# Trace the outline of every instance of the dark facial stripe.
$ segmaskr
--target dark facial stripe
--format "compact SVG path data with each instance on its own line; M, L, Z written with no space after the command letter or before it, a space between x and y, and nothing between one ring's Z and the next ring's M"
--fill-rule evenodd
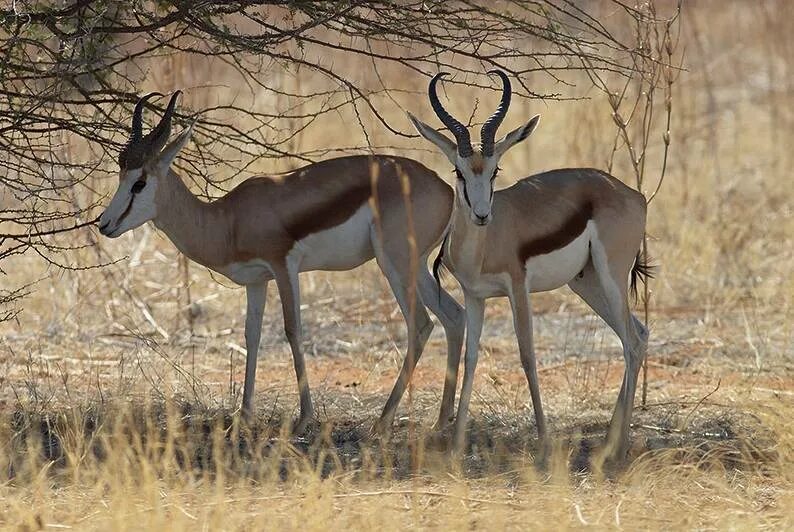
M529 241L522 244L519 249L519 257L522 263L526 262L530 258L534 256L546 254L562 248L571 242L583 232L588 221L592 219L593 211L592 203L588 201L584 204L557 230L541 237Z
M120 226L120 225L124 219L130 212L135 198L135 194L131 193L130 201L125 209L121 215L118 219L116 223L116 227ZM147 173L143 171L141 175L137 181L146 181L147 177Z
M134 195L131 195L130 200L127 206L121 215L117 220L116 224L116 228L120 226L122 222L129 213L131 210L132 205L134 200Z
M464 197L465 201L469 208L471 208L471 204L468 195L467 191L466 182L460 170L456 167L455 170L456 176L458 180L462 182L463 188Z

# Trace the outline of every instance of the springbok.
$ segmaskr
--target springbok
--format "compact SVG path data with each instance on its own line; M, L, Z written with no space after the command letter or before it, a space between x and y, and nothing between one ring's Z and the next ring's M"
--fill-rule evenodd
M450 220L454 191L435 173L416 161L399 157L377 156L349 156L322 161L284 174L249 178L220 199L207 203L194 196L170 165L191 137L192 124L168 143L172 117L180 90L174 93L159 124L144 137L142 133L142 112L147 100L158 93L147 94L137 102L132 119L131 138L119 157L120 171L118 189L98 222L100 233L113 239L150 220L188 257L246 287L247 301L245 336L247 354L242 409L244 414L251 415L258 350L268 282L274 279L280 294L286 335L292 351L300 396L300 417L294 431L302 432L314 414L301 344L299 272L318 270L336 271L352 269L374 258L387 279L407 323L409 338L409 353L374 430L382 433L390 428L398 404L433 327L425 305L437 315L445 330L448 344L448 360L459 360L465 322L461 306L435 283L427 267L428 254L440 242ZM416 306L410 309L412 270L409 216L415 225L415 283ZM447 419L454 406L454 384L443 392L447 400L439 419Z
M503 89L500 105L481 128L481 146L475 151L466 127L445 110L436 94L436 84L446 73L439 73L429 82L429 103L442 123L453 133L456 143L409 113L409 117L421 135L437 146L454 166L457 175L456 198L451 223L433 268L437 278L439 265L445 266L462 285L465 300L466 328L465 368L454 432L453 450L460 451L463 446L486 298L507 296L510 301L522 365L528 381L542 453L548 449L547 431L541 401L533 343L532 318L529 293L552 290L567 284L620 336L626 368L602 456L612 461L624 457L628 447L628 434L639 368L647 345L648 330L629 310L628 289L635 290L637 277L647 278L648 268L639 255L646 219L646 204L643 195L602 171L588 168L558 169L523 178L507 189L493 191L499 160L509 149L527 138L538 124L539 114L497 142L494 135L510 107L511 85L505 72L488 71L501 77ZM448 363L449 368L458 368L459 358ZM456 381L457 375L452 371L446 378Z

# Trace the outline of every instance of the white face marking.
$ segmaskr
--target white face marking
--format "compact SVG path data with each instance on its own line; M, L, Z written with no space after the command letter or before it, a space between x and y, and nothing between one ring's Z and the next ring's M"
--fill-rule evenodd
M469 157L463 159L459 154L456 161L457 193L461 207L467 209L472 222L478 225L487 225L492 219L492 207L496 174L499 158L495 155L488 157L483 157L478 152Z
M121 170L118 188L110 203L100 218L99 229L103 235L114 238L157 217L157 205L155 200L158 188L158 184L168 178L169 168L174 159L190 138L193 126L192 124L173 140L157 155L149 154L148 159L144 161L143 168Z
M484 157L479 150L465 158L460 156L457 145L450 139L416 118L409 113L409 117L420 135L436 145L454 166L458 177L456 189L462 207L468 209L469 215L472 222L478 225L487 225L492 219L491 211L493 199L495 174L499 160L506 151L528 137L536 127L539 119L539 115L534 116L528 123L514 130L495 143L492 156Z
M155 199L158 183L158 177L151 173L145 174L141 168L121 172L117 190L106 209L101 216L99 222L99 229L102 234L111 238L115 238L128 231L135 228L156 217L157 213Z
M564 247L546 254L535 256L528 259L526 263L526 282L530 292L541 292L556 289L570 282L586 265L590 255L590 243L595 237L596 232L594 222L589 220L583 232L571 242Z

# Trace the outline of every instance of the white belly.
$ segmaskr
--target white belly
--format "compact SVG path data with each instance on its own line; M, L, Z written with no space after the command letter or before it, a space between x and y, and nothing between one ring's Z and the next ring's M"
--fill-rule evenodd
M373 258L374 252L370 236L373 217L369 204L365 203L350 218L340 225L308 236L296 243L288 255L288 261L299 265L300 271L324 270L343 271L352 269Z
M535 256L528 259L525 265L527 274L526 282L531 292L541 292L555 289L567 284L584 269L590 255L590 242L595 233L594 221L590 220L581 234L566 246L546 254Z
M345 222L335 227L310 235L295 243L286 258L287 264L297 265L300 271L324 270L329 271L343 271L353 269L374 257L370 235L370 230L373 219L369 205L365 204ZM254 259L249 261L232 263L217 271L237 284L244 285L272 280L274 276L270 265L262 259Z

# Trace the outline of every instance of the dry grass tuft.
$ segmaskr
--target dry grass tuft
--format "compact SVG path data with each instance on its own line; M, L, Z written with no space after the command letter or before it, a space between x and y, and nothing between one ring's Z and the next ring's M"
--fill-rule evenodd
M351 420L344 410L334 413L346 421L314 426L304 438L289 438L286 424L275 418L244 427L230 410L198 407L190 401L132 403L117 401L48 413L19 409L3 419L3 467L8 479L1 488L5 503L4 523L89 528L187 528L200 522L213 528L233 529L276 525L317 529L335 525L376 527L402 525L460 527L502 522L508 525L532 518L564 527L581 525L665 527L773 526L780 529L791 525L791 469L794 447L785 419L793 409L767 414L727 412L712 408L697 415L686 430L664 423L675 415L671 412L639 412L630 467L616 477L602 479L578 468L583 456L602 435L606 424L569 420L560 430L555 453L547 472L538 472L532 465L533 442L527 439L524 419L514 416L509 427L483 418L472 427L472 441L463 471L442 462L431 440L408 441L404 422L388 444L366 439L363 420ZM418 470L412 470L408 450L416 444L423 459Z

